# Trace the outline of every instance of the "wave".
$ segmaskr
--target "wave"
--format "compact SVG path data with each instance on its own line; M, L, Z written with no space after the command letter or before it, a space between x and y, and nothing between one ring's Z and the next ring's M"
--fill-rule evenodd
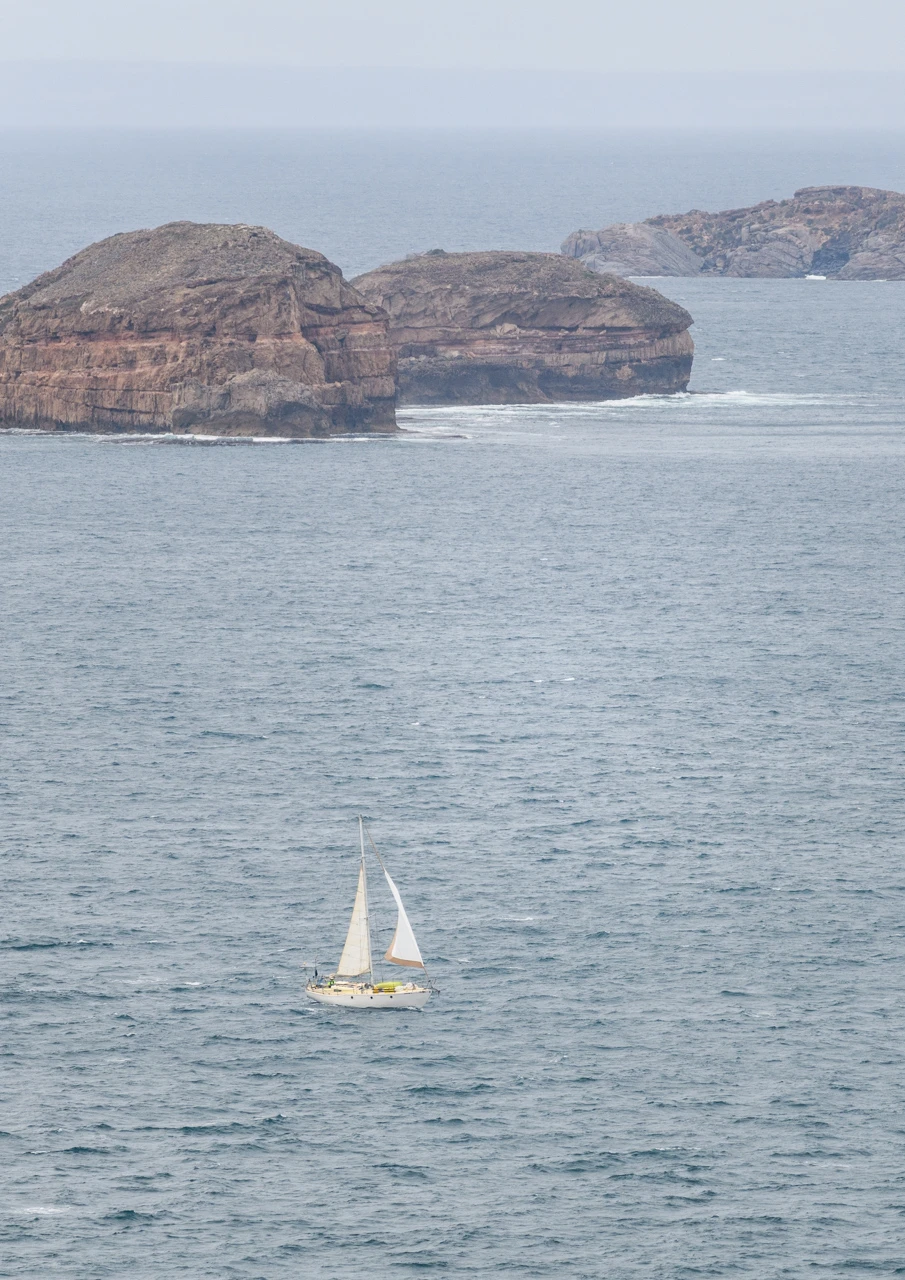
M219 446L292 445L328 444L338 442L357 442L392 441L397 438L391 434L376 433L348 434L323 437L307 437L267 435L259 437L192 434L186 435L167 432L98 432L73 430L59 431L48 431L35 428L0 427L0 436L37 438L58 441L85 441L96 444L145 445L173 445L206 447Z
M107 1222L132 1223L153 1223L168 1215L151 1213L128 1209L107 1213L101 1221Z
M611 417L651 410L691 410L710 406L756 408L859 406L901 403L901 396L878 397L875 393L849 394L829 392L753 391L742 388L714 391L692 391L665 395L647 394L618 400L554 402L535 404L447 406L411 406L397 410L397 418L401 423L418 425L422 431L431 426L435 432L452 421L473 426L477 423L498 424L547 420L553 415L559 420L572 421L605 415Z
M71 1206L50 1206L37 1205L33 1206L24 1206L20 1208L13 1208L8 1211L14 1215L29 1216L49 1216L65 1214L71 1211Z
M83 938L73 939L56 939L52 938L22 939L9 938L0 940L0 951L36 951L75 947L83 948L94 947L105 947L110 948L114 946L113 942L87 939Z

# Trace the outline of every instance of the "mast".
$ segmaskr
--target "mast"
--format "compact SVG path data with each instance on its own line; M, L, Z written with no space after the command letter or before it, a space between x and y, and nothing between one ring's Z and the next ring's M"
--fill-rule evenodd
M373 969L373 956L370 921L370 911L367 890L367 878L365 860L364 827L363 816L359 813L360 843L360 862L362 883L364 892L365 920L365 927L367 932L369 965L368 976L372 987L374 978Z

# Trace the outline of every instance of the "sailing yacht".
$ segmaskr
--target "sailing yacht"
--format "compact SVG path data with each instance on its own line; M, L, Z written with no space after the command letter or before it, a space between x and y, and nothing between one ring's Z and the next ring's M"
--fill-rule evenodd
M376 981L372 953L371 925L365 856L365 828L363 818L359 815L360 866L357 890L346 940L336 973L307 982L306 994L319 1003L354 1009L421 1009L431 996L431 988L414 981ZM383 863L368 831L369 844L383 872L397 907L396 929L383 959L391 964L426 972L423 960L397 888Z

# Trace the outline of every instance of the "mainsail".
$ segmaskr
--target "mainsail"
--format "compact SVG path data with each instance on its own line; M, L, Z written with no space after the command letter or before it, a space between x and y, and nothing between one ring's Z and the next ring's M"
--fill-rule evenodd
M392 941L384 957L388 962L403 966L424 968L422 957L399 893L388 872L383 868L390 889L398 908L398 913L396 927Z
M372 967L367 897L367 889L365 868L362 860L358 882L358 886L347 936L337 971L337 976L354 977L370 972Z

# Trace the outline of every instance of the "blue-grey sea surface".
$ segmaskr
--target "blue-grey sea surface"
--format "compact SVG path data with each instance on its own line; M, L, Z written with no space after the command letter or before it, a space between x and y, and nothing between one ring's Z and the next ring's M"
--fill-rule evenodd
M903 545L905 284L682 280L659 283L696 315L695 394L601 405L405 410L399 439L231 446L0 433L0 859L0 1276L281 1280L436 1275L614 1280L905 1274L905 800L905 587ZM128 213L85 215L104 190L97 154L59 187L60 138L16 152L33 185L4 190L4 269L39 270L106 230L199 211L213 142L173 140L168 205L152 168L130 178ZM345 1015L305 1002L305 965L336 963L355 890L359 810L400 886L438 992L421 1015ZM500 138L498 168L519 176L486 210L465 141L448 138L419 166L416 142L396 141L397 220L376 188L343 186L344 266L366 266L427 242L399 228L430 173L462 191L460 243L519 242L526 176ZM655 186L664 155L652 142L614 181L608 216ZM216 172L233 176L228 215L240 217L260 158L246 139ZM749 166L785 185L792 144L749 143ZM722 187L726 164L701 141L701 206ZM391 900L373 876L377 930L385 946L393 924ZM837 159L795 181L867 177ZM245 216L292 230L292 206L265 219L250 195ZM44 222L23 232L25 190ZM587 177L574 142L571 192ZM553 217L532 247L556 247ZM327 226L333 196L320 188L318 215Z

